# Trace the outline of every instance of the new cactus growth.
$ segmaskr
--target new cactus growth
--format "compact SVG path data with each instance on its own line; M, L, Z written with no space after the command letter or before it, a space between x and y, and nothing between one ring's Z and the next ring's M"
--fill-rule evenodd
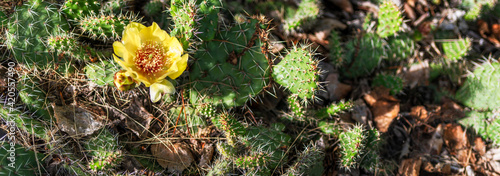
M131 14L117 14L119 15L99 13L101 14L95 14L88 16L86 16L78 21L78 25L80 28L80 30L87 34L91 39L97 39L101 40L105 42L119 40L126 26L131 22L136 22L141 21L135 15Z
M382 60L386 56L386 52L383 45L383 41L378 37L371 34L366 34L350 41L346 45L345 57L345 62L344 67L341 68L343 75L349 78L353 78L370 75L379 65Z
M465 57L469 51L470 47L471 47L471 43L470 39L466 38L464 39L459 39L452 41L443 42L442 45L445 56L445 60L448 62L455 62Z
M103 129L95 136L91 138L86 142L85 147L91 157L91 159L88 164L90 169L95 172L105 170L110 170L114 167L121 162L122 154L117 139L117 135L112 134L109 130Z
M51 66L57 61L53 58L57 58L54 53L49 52L47 46L45 39L51 35L61 33L68 30L69 28L67 23L63 16L59 13L55 5L46 2L35 1L31 2L25 2L22 6L18 7L10 17L7 23L8 31L6 34L6 45L11 51L17 61L26 65L29 67L44 68L47 66Z
M296 95L300 98L305 102L309 99L313 99L315 94L318 89L318 77L320 72L317 68L318 62L314 57L314 53L310 51L308 46L294 46L288 53L281 61L281 62L274 66L273 71L273 78L277 83L286 88L293 94L291 95Z
M114 86L114 77L115 73L119 71L117 65L114 64L114 62L111 62L105 60L96 63L92 63L88 65L84 68L86 75L89 79L91 81L100 86L104 86L109 85Z
M381 86L390 89L390 93L393 95L395 95L399 93L403 90L403 85L404 87L403 81L400 77L392 75L383 74L379 74L373 79L372 86L375 87Z
M63 12L65 12L67 19L74 21L76 21L80 19L85 16L93 15L98 14L99 8L100 10L101 4L96 0L68 0L63 4L62 8Z
M295 117L301 120L303 120L305 113L305 108L298 97L292 95L287 98L287 102L289 106L289 108Z
M392 1L388 0L389 1L384 1L380 6L377 29L376 33L381 37L384 38L391 36L395 34L400 31L400 27L403 21L399 7L395 5Z
M340 102L332 104L327 107L319 109L315 114L316 117L322 119L327 118L332 116L336 116L340 114L341 113L350 111L354 105L352 101L340 101Z
M265 25L257 20L252 19L246 23L237 25L225 31L220 31L214 40L202 44L192 58L197 58L191 69L190 78L191 84L190 97L191 103L196 104L202 102L211 103L216 106L232 107L237 106L242 106L262 91L269 82L269 67L267 57L267 46L261 38L266 36Z
M500 82L497 80L500 80L500 63L493 61L486 61L481 64L476 66L475 70L467 76L467 79L460 89L456 92L456 99L464 104L477 110L492 110L500 108L500 94L497 92L500 88Z
M17 144L13 145L6 141L0 141L0 175L13 176L20 176L35 175L42 174L39 169L39 168L43 162L44 155L40 153L36 153L21 146Z
M285 20L285 23L283 28L287 31L293 31L299 29L307 30L311 28L315 24L320 12L320 1L316 0L302 0L298 6L298 8L294 15L289 17Z

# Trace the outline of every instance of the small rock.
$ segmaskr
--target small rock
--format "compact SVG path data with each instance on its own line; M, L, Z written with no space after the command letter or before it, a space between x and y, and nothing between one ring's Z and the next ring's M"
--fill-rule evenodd
M89 135L98 130L103 126L103 124L100 118L96 117L91 113L85 109L79 107L75 105L59 106L52 104L54 111L54 115L57 124L59 128L63 131L67 133L71 136L85 136Z
M178 173L182 173L183 170L190 166L193 161L194 163L194 158L192 154L187 145L180 143L176 143L172 145L159 143L161 144L152 144L151 149L152 155L155 156L158 162L162 167L167 169L176 171Z

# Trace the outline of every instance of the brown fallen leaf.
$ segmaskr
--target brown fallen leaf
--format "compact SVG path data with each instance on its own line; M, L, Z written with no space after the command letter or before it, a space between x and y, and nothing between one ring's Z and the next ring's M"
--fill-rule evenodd
M411 110L410 115L417 119L418 120L422 122L425 122L429 117L428 112L424 106L415 106L411 108Z
M420 169L422 165L422 161L420 157L416 157L418 158L411 158L403 160L400 165L398 172L399 175L410 176L418 176L420 172Z
M486 145L484 141L481 137L476 137L474 140L474 150L479 153L480 156L484 156L486 152Z
M482 20L478 20L477 23L478 30L480 34L482 37L487 39L497 47L500 47L500 24L493 24L490 26L486 21Z
M200 167L204 168L209 167L210 161L212 160L214 153L214 151L215 149L213 144L205 144L201 153L201 157L199 162L198 165Z
M368 94L364 96L365 101L371 106L371 110L375 124L376 128L381 132L387 132L393 120L397 117L400 110L400 106L399 101L389 94L389 89L381 87L378 87Z
M329 94L329 99L332 101L338 101L348 96L352 89L352 86L339 82L338 79L339 75L336 73L330 73L325 80L327 83L326 87Z
M59 106L52 104L54 112L54 116L57 124L60 129L65 132L72 136L86 136L91 134L100 129L104 125L101 118L93 115L92 113L87 110L77 106L78 105L71 105Z
M191 165L194 161L194 157L190 150L188 146L182 143L176 143L172 145L168 144L164 144L160 143L161 144L152 144L151 149L152 155L156 158L159 164L164 168L171 170L173 170L178 173L182 173L182 171Z
M448 150L450 151L450 154L454 155L458 160L462 166L464 166L468 165L469 153L470 151L467 136L465 132L460 125L452 123L448 123L450 124L446 124L444 134L444 140Z

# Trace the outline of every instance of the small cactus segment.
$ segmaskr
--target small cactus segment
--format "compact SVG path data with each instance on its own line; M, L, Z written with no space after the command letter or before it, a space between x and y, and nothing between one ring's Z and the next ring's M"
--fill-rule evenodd
M497 111L491 112L485 112L473 111L469 112L466 114L467 118L462 119L458 122L466 127L470 127L475 130L475 132L485 138L491 140L496 146L500 145L500 136L498 135L498 131L500 131L500 113L497 109Z
M215 161L213 165L209 170L207 174L207 176L215 176L226 175L230 175L231 171L233 170L232 165L233 165L231 161L229 160L223 159L219 159Z
M325 155L321 148L316 145L312 144L309 144L299 155L298 153L298 157L294 164L291 166L283 176L309 175L310 176L320 176L324 173L323 161L325 157Z
M88 65L84 68L86 75L90 80L91 81L100 86L104 86L109 85L114 86L114 77L115 73L119 71L117 66L113 64L115 63L104 60L96 63L92 63Z
M72 58L83 61L84 60L91 60L92 58L96 58L101 57L102 54L100 53L94 49L86 45L84 45L77 41L77 40L74 35L67 33L60 33L62 34L57 34L49 36L47 40L48 47L50 52L53 52L58 54L62 54L71 58Z
M97 0L68 0L63 4L62 9L65 13L68 19L75 21L79 20L80 19L85 16L88 16L93 14L97 14L101 5Z
M500 90L500 82L497 80L500 80L500 63L493 61L487 61L479 65L478 65L472 73L468 75L467 79L460 89L456 92L456 99L464 104L477 110L492 110L500 108L500 95L497 90Z
M387 53L387 59L390 63L394 64L398 64L398 62L404 61L411 57L412 57L413 54L415 49L415 42L408 35L404 34L398 36L389 38L388 42L389 46Z
M302 121L304 117L305 112L305 108L298 98L297 96L292 96L294 95L287 97L287 102L289 106L290 111L292 112L295 118L297 118Z
M89 154L92 158L89 162L89 167L92 171L96 172L98 171L109 170L113 168L121 162L122 154L118 142L117 135L112 134L108 129L104 129L99 133L90 139L86 142L85 147Z
M267 52L266 44L258 38L267 35L265 30L261 28L262 23L256 20L249 20L248 23L237 25L226 31L221 31L216 37L217 40L213 40L202 44L192 58L198 58L193 65L190 76L191 80L190 102L194 104L201 103L211 103L215 106L222 106L228 107L241 106L261 92L268 83L269 77L269 67L266 54Z
M86 16L78 21L78 25L80 28L80 30L87 34L91 39L97 39L101 40L105 42L119 40L124 30L126 25L127 25L131 22L136 22L141 21L137 17L131 14L121 14L117 15L100 13L102 14Z
M364 153L362 149L365 147L363 143L366 137L364 130L362 125L356 125L349 129L344 132L340 133L339 137L340 157L340 163L342 168L349 170L358 166L359 160Z
M21 176L36 175L41 174L37 171L39 171L39 164L43 162L44 155L40 153L36 153L21 146L17 144L13 145L6 141L0 141L0 175L11 176Z
M329 107L322 108L317 111L315 116L318 118L323 119L333 116L336 116L340 114L341 113L350 111L353 107L353 105L354 105L352 101L340 101L340 102L327 106Z
M454 41L444 42L442 44L443 49L445 56L445 60L448 62L455 62L465 57L469 51L470 47L471 47L471 43L470 39L466 38L464 39L459 39Z
M108 13L118 15L127 10L130 10L130 8L129 4L130 0L109 0L106 2L104 2L103 6L102 4L101 12L106 13Z
M288 53L281 61L281 62L274 66L273 71L273 78L276 82L282 86L287 88L291 93L296 95L300 98L305 101L308 99L314 98L314 94L318 89L318 79L320 71L317 70L318 61L314 57L314 53L310 51L308 46L301 46L303 47L294 46Z
M362 158L360 165L360 167L371 173L382 173L382 172L378 170L381 170L381 158L379 155L380 145L380 134L378 130L374 129L370 129L365 132L366 136L366 142L365 140L364 143L366 145L366 149L362 149L366 151L366 153Z
M399 31L403 21L399 7L395 5L392 1L388 0L387 0L380 5L377 30L376 32L380 37L385 38L391 36L395 34Z
M6 41L5 43L12 52L15 58L19 63L23 63L29 67L45 68L47 66L52 66L55 61L56 56L48 51L46 42L46 38L53 34L61 33L69 29L67 22L58 11L56 7L50 3L34 1L35 2L28 2L17 8L10 18L7 23L8 32L6 34Z
M243 135L244 135L245 131L244 126L239 122L230 114L226 113L222 113L215 118L212 118L212 121L215 126L219 129L225 132L226 137L229 145L233 145L236 144L237 137Z
M201 18L198 23L199 28L197 32L197 36L203 41L208 41L214 39L217 30L213 30L218 28L218 17L219 9L221 5L219 0L202 0L198 0L199 4L198 14L199 18Z
M357 77L370 75L379 65L382 59L385 58L386 53L383 46L383 42L380 37L374 36L370 34L367 34L357 39L352 40L346 44L345 61L344 67L341 68L343 75L349 78L357 78Z
M32 77L26 74L21 77L18 81L17 88L19 92L19 96L21 100L31 112L34 112L38 117L47 122L51 122L51 116L49 112L53 110L49 105L46 99L46 93L39 87L40 81L36 77Z
M332 31L330 35L329 46L330 44L330 62L333 66L338 67L342 66L344 64L343 53L343 49L341 45L340 37L337 31L333 30Z
M393 95L395 95L401 92L404 86L402 78L398 77L398 76L383 74L379 74L373 79L372 86L375 87L381 86L390 89L390 93Z
M334 123L330 123L325 121L320 121L318 124L318 126L323 133L337 137L339 136L342 131L342 129L340 125Z
M307 30L314 26L319 15L320 11L320 1L318 0L302 0L300 4L299 5L297 10L293 16L289 17L285 20L284 29L287 31L292 31L300 29Z

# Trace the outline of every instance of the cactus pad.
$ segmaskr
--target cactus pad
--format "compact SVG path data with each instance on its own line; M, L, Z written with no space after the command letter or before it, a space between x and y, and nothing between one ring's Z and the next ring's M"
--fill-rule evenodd
M383 2L380 6L378 21L377 31L376 32L380 37L384 38L395 35L399 30L400 32L400 28L403 21L399 7L394 4L393 2L388 0L388 1Z
M460 89L456 92L456 99L468 106L478 110L486 109L489 110L500 108L500 94L497 92L500 88L500 63L492 61L487 61L479 65L478 65L472 73L468 75L467 79Z

